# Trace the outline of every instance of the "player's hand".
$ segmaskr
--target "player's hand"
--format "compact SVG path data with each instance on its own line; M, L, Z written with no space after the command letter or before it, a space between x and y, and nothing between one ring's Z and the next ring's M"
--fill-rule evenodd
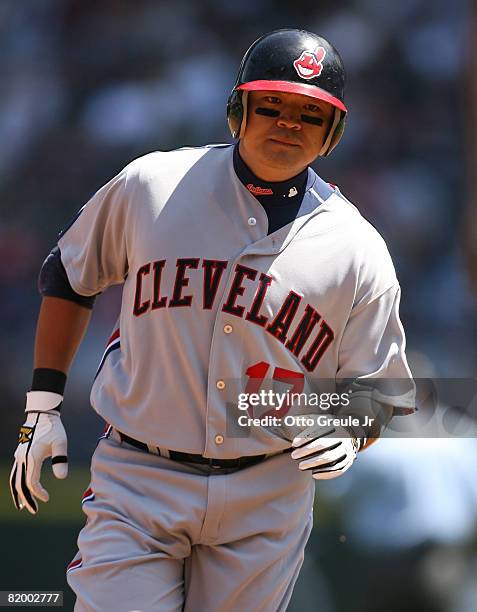
M59 411L50 407L52 396L57 396L61 401L62 397L56 394L47 394L51 397L45 399L46 392L37 391L28 393L27 409L36 403L40 407L46 407L46 411L38 412L31 410L27 412L27 418L19 433L19 443L14 456L14 462L10 477L10 487L13 500L17 509L22 510L25 506L31 514L37 514L38 508L35 497L44 502L48 501L49 495L40 482L41 469L44 460L52 456L52 467L54 475L58 478L62 479L66 478L68 470L67 459L67 440L66 433L61 420ZM40 397L30 397L35 393L44 395Z
M350 468L356 457L359 447L359 441L344 427L325 427L317 425L312 425L301 432L298 436L293 439L292 446L296 449L291 453L292 458L299 461L298 466L300 470L311 470L313 477L318 480L331 479L338 477Z

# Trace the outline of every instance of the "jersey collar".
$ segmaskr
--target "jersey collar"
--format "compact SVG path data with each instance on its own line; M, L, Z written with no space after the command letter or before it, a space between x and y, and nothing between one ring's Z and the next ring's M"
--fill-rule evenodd
M301 201L305 192L307 186L308 172L308 168L304 169L301 173L285 181L275 182L267 182L260 179L253 173L240 156L238 143L234 146L233 157L233 164L235 172L241 182L259 201L274 205L287 205L297 200Z

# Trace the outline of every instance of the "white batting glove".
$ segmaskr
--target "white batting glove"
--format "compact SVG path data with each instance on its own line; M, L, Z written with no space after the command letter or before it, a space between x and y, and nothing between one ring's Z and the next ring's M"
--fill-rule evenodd
M320 480L333 479L343 474L350 468L356 457L359 449L359 442L345 427L327 427L316 425L312 425L301 432L298 436L293 439L292 446L296 449L291 453L291 457L296 460L301 460L298 465L300 470L311 470L314 479Z
M67 457L67 439L65 430L61 421L59 411L63 398L60 394L43 391L29 391L27 395L27 402L26 406L27 418L19 433L19 443L14 455L15 460L10 476L10 487L13 500L17 509L22 510L25 506L31 514L37 514L38 508L35 498L45 502L49 501L49 494L41 485L40 478L43 461L48 457L52 457L52 467L54 475L58 478L62 479L66 478L68 472Z

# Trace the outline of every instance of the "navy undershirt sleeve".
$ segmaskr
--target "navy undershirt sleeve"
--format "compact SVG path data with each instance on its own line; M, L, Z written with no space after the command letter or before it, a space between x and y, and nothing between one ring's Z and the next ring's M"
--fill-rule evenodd
M42 296L57 297L69 300L89 309L93 308L96 296L83 296L75 292L70 283L65 269L61 260L61 255L60 250L56 245L52 250L44 262L39 275L38 284L39 291Z

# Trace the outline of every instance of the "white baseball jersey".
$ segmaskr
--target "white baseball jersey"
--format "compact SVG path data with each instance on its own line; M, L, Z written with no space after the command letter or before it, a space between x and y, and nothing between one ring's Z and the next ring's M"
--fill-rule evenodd
M306 193L295 221L267 236L268 222L265 210L235 175L232 162L233 145L221 145L151 153L132 162L92 197L76 220L59 240L62 260L73 289L81 295L93 295L113 284L124 283L121 311L92 388L91 405L109 423L126 434L151 445L218 458L225 458L273 452L290 446L289 442L259 428L251 428L244 437L227 436L228 424L238 413L230 391L258 389L263 378L273 379L305 393L315 389L321 379L350 378L411 378L405 355L405 338L398 312L400 289L385 241L352 204L309 169ZM396 398L395 405L410 408L408 398Z

